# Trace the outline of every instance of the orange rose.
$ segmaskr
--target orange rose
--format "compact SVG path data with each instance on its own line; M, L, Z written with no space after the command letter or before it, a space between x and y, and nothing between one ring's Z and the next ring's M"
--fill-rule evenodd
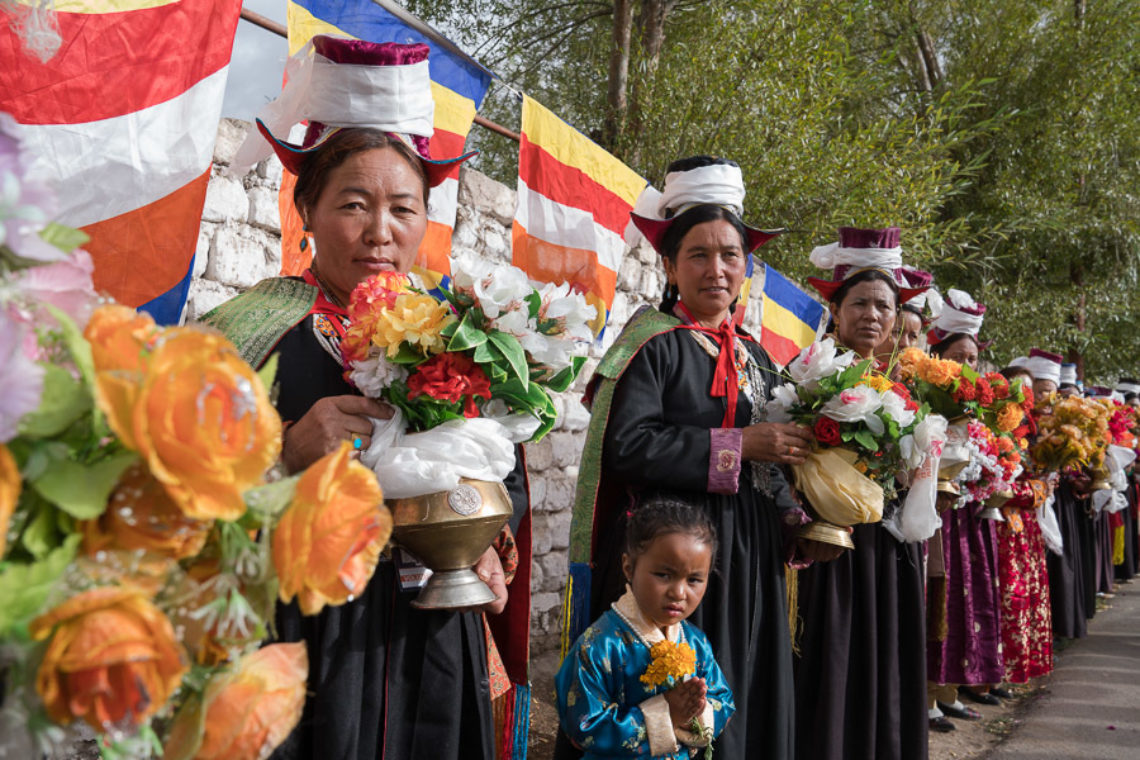
M127 447L139 451L153 476L164 485L171 497L186 516L198 520L237 520L245 511L242 493L258 482L280 453L281 422L257 376L222 335L195 328L171 328L162 333L145 363L144 371L98 371L95 396L111 427Z
M922 351L915 347L908 347L899 354L898 362L904 377L909 378L913 377L919 373L920 369L927 359L927 355Z
M101 307L94 312L83 334L91 345L93 359L97 372L121 370L131 372L142 371L148 347L159 330L150 315L125 306L115 304Z
M338 605L361 593L370 579L391 531L392 517L382 503L382 493L374 474L350 456L351 448L346 444L314 463L299 479L293 502L281 518L272 539L272 558L278 574L280 599L286 603L298 596L301 611L306 615L316 614L327 604Z
M211 526L210 522L193 520L186 517L161 484L150 475L143 466L135 464L124 473L111 497L107 510L98 519L80 522L78 526L84 537L84 550L88 555L107 549L143 550L177 559L193 556L200 552L208 536Z
M175 720L165 748L164 760L253 760L266 757L287 738L301 718L309 665L305 643L280 643L267 646L244 657L229 670L212 679L207 685L199 710L183 710Z
M6 547L7 533L10 521L13 514L20 495L22 484L20 473L14 458L6 445L0 443L0 557L3 557Z
M1024 413L1020 406L1016 404L1010 403L1005 405L997 415L997 424L1000 431L1007 432L1011 432L1017 428L1022 422L1024 417Z
M37 674L36 687L51 720L64 725L81 718L98 731L110 724L139 724L162 707L176 688L188 667L169 620L148 600L141 589L130 586L107 586L85 591L32 621L29 630L35 641L51 637Z

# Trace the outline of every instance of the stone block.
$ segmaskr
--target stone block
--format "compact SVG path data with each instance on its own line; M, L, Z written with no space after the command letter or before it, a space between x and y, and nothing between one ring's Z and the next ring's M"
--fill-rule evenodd
M552 540L549 525L549 516L544 514L536 514L533 518L533 552L536 557L550 551L552 546Z
M216 228L216 225L205 222L201 222L199 229L195 252L195 256L192 274L192 279L198 279L204 276L208 264L211 245Z
M486 257L506 262L510 262L511 254L510 240L504 233L501 226L487 225L483 231L483 252Z
M543 570L540 564L532 561L531 566L531 588L532 594L540 592L542 590L544 582Z
M565 587L565 579L568 572L568 554L564 551L555 551L535 558L534 565L539 566L544 577L543 591L558 592Z
M266 233L250 228L240 229L224 225L218 229L215 235L205 276L222 284L244 289L252 286L262 279L279 271L280 256L278 244L274 246L270 237ZM278 249L274 257L273 247Z
M568 548L569 544L571 517L571 510L567 509L560 512L554 512L546 516L545 531L550 542L550 547L556 549L563 549ZM536 551L536 555L540 553Z
M251 127L251 123L227 117L220 120L217 132L213 155L213 160L215 164L229 165L233 160L248 131Z
M572 508L574 499L576 484L576 478L568 478L563 475L550 478L547 481L545 511L552 512L559 512Z
M624 292L619 291L615 295L611 308L609 324L606 331L606 337L611 339L618 334L628 321L632 314L630 303L630 297Z
M278 203L278 191L269 187L255 186L248 190L249 208L248 222L252 225L280 235L281 227Z
M479 250L480 244L476 225L470 222L464 221L458 222L453 231L452 240L452 244L453 252L457 252L461 249L469 249L475 251Z
M663 270L647 266L643 272L641 282L637 292L647 300L652 302L659 301L664 288L665 278Z
M550 437L549 435L542 440L535 443L531 443L525 444L526 458L529 469L535 472L542 472L550 468L553 463L553 451L551 445Z
M461 170L458 200L460 206L469 205L491 216L504 226L510 227L515 214L517 191L495 181L476 170L465 167Z
M565 399L565 411L561 421L563 430L569 432L579 432L583 431L588 427L590 419L590 413L582 404L580 400L580 393L571 397Z
M562 600L560 595L555 593L539 593L533 595L531 599L531 605L532 613L538 616L544 617L550 613L560 614Z
M617 286L623 290L632 290L639 286L642 276L643 266L635 257L627 256L621 262L619 269L617 281Z
M656 250L647 242L643 240L630 252L636 256L638 260L647 265L655 265L660 266L659 261L660 257Z
M585 437L573 433L565 432L554 432L548 436L551 440L551 444L554 464L559 467L577 464L580 460Z
M257 175L267 181L267 185L271 187L276 191L280 188L282 181L284 169L279 159L274 154L268 158L257 164L256 169Z
M249 201L244 188L240 180L223 174L216 174L209 180L202 216L203 221L220 222L231 220L245 221L249 213Z
M207 279L193 278L190 283L186 310L186 319L187 323L195 322L212 309L238 294L239 290Z
M529 490L532 507L535 511L549 511L545 508L547 497L547 479L543 476L536 474L532 474L529 478Z

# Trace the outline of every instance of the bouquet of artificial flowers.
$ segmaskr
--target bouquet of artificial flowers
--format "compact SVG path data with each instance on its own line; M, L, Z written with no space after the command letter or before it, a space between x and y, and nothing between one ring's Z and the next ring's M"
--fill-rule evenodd
M574 352L594 337L590 327L597 310L567 285L533 284L520 269L472 260L455 261L451 286L427 291L399 273L381 273L361 283L353 292L349 309L350 325L342 345L347 379L368 396L385 400L399 411L390 421L375 421L372 444L361 460L379 474L390 498L412 497L453 488L461 477L501 482L514 465L514 444L543 437L556 423L556 409L549 392L563 391L572 383L586 358Z
M969 462L954 478L960 489L960 495L954 507L960 508L968 503L984 503L993 496L1012 491L1013 484L1022 471L1021 458L1013 439L1006 435L997 435L979 420L971 420L967 425L968 435L966 445L970 452Z
M1108 409L1095 400L1072 396L1044 400L1035 411L1038 434L1036 441L1030 448L1030 454L1036 470L1057 472L1074 467L1098 471L1103 469L1106 451L1111 438Z

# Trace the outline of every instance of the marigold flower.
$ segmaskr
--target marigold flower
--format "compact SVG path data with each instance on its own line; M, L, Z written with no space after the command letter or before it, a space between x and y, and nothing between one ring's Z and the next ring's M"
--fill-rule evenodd
M950 385L960 372L960 366L955 362L929 357L922 366L920 372L920 379L939 387L946 387Z
M372 343L386 351L389 358L396 356L401 343L405 342L425 355L443 352L445 344L440 331L456 320L447 303L438 301L433 297L416 293L404 293L397 297L392 307L382 309L373 317Z
M870 374L863 377L857 384L866 385L880 392L886 392L892 389L895 384L884 375L876 374Z
M246 655L231 668L212 679L206 686L200 710L184 710L176 718L166 745L164 760L252 760L267 757L289 736L301 717L308 674L308 658L305 643L272 644Z
M374 473L350 457L351 449L345 442L340 448L317 461L299 478L293 502L281 518L272 540L272 558L278 574L280 599L286 603L297 597L303 615L316 615L326 604L339 605L362 593L373 573L381 552L391 533L392 517L382 503L382 493Z
M85 591L32 621L28 631L36 641L50 638L36 677L36 688L52 721L64 725L81 718L98 731L110 725L137 725L159 710L173 693L187 669L184 653L166 616L146 598L144 590L131 586L106 586Z
M197 520L236 520L246 511L241 494L259 481L278 456L281 444L281 422L255 372L221 334L195 328L173 328L163 331L150 354L136 371L106 370L97 371L95 396L111 427L127 447L140 452L151 474L161 482L186 516Z
M673 643L667 640L663 640L653 645L650 651L652 660L645 673L639 677L641 682L653 688L668 683L679 682L686 676L696 672L696 655L691 646L684 642Z
M7 533L10 521L18 501L22 486L21 476L14 458L6 445L0 443L0 557L3 557L6 547Z
M977 398L977 389L967 378L961 378L957 389L954 394L955 400L968 402L973 401Z
M997 419L997 428L1003 432L1011 432L1018 428L1024 418L1024 412L1019 405L1012 403L1008 403L998 412Z

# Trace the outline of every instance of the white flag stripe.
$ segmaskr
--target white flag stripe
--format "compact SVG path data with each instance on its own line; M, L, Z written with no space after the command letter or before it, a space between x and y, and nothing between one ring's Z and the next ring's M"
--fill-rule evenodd
M596 251L601 265L617 273L627 248L620 236L596 222L589 212L563 205L529 189L520 177L518 184L518 200L516 219L529 235L553 244L574 248Z

